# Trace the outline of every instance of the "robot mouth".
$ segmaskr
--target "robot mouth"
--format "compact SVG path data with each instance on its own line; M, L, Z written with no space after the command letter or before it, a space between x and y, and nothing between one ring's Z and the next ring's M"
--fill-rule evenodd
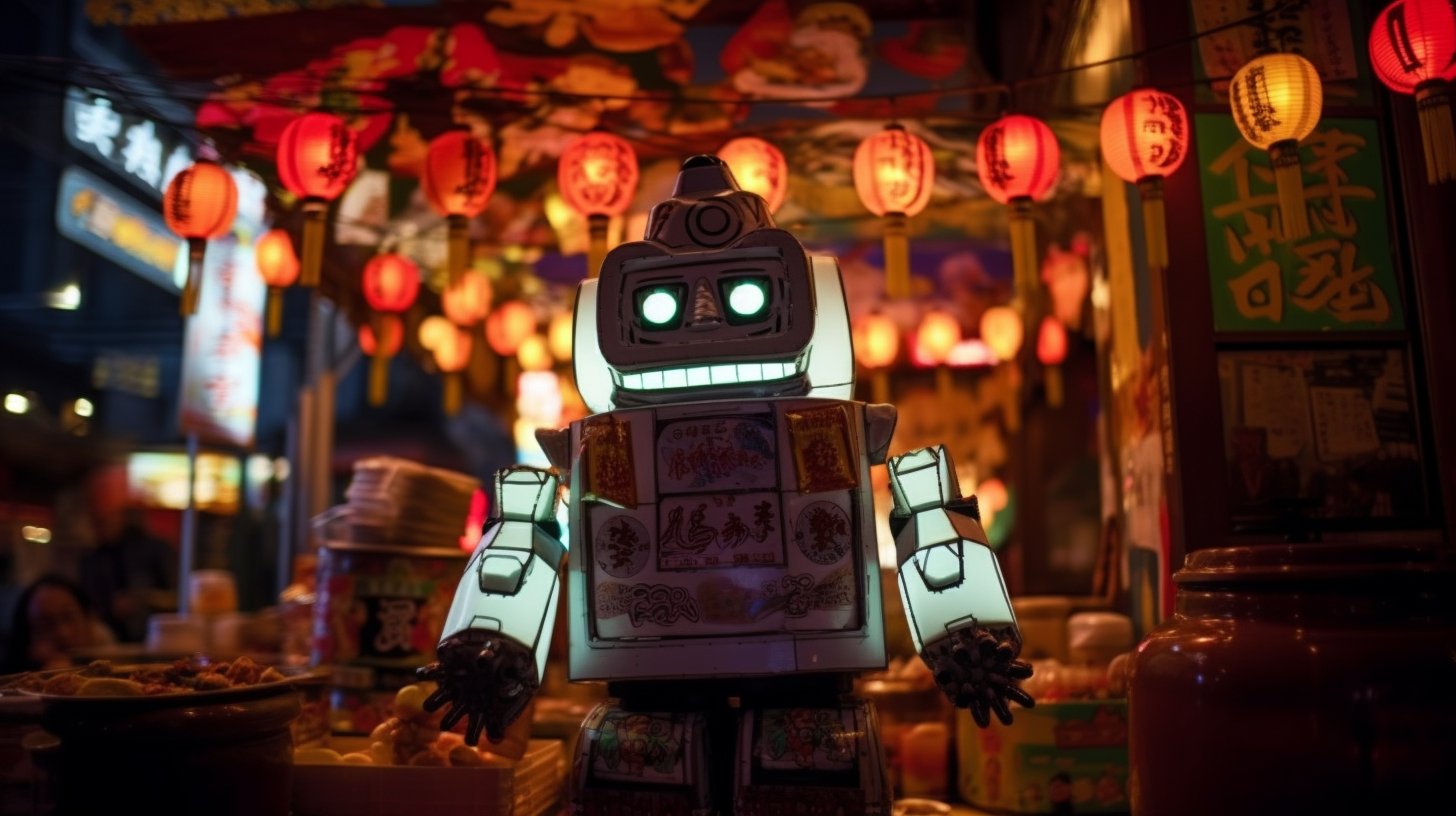
M645 391L779 381L797 377L803 374L802 366L806 358L782 362L726 364L662 369L619 375L618 386L626 390Z

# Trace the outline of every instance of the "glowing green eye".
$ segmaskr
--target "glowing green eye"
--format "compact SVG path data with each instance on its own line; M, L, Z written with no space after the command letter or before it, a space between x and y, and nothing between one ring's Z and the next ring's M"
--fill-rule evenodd
M678 297L670 291L659 290L650 293L643 299L641 307L642 317L647 323L660 326L673 320L678 312Z
M734 284L729 294L729 306L736 315L747 316L756 314L762 310L766 303L766 291L761 283L749 281Z

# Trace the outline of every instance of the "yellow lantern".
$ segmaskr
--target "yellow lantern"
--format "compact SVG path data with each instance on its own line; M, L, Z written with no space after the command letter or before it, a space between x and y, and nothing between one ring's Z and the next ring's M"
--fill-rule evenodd
M1309 236L1309 227L1303 188L1303 174L1298 143L1314 131L1322 113L1322 84L1316 68L1304 57L1288 53L1275 53L1254 58L1238 70L1229 87L1230 104L1237 127L1251 145L1269 152L1279 198L1284 239L1291 241Z
M910 281L907 219L923 210L929 201L934 181L934 162L929 145L897 124L891 124L882 131L865 139L856 149L852 169L855 187L861 201L870 212L884 219L884 245L887 298L902 299L910 296Z
M922 358L932 362L936 365L936 375L937 389L942 396L949 395L952 389L950 370L946 363L951 351L961 340L962 332L959 320L947 312L936 310L926 314L922 319L916 333L916 344Z
M548 370L554 365L554 360L548 346L547 338L539 333L530 335L523 340L517 349L516 358L522 370L527 372L544 371Z
M876 313L864 316L854 321L852 328L852 343L855 356L859 363L871 372L873 401L877 403L889 402L889 388L887 368L894 362L899 353L900 339L899 328L892 319L884 315Z
M564 309L553 316L548 326L547 338L549 350L552 357L563 362L569 361L573 358L574 332L574 321L572 312Z
M1023 327L1021 317L1013 308L1006 306L989 307L983 314L980 323L980 330L982 339L1000 361L1006 362L1015 360L1023 341Z
M458 412L462 401L462 390L461 374L470 359L472 347L472 334L447 323L447 327L438 334L432 353L437 367L444 377L444 410L447 415L452 415Z

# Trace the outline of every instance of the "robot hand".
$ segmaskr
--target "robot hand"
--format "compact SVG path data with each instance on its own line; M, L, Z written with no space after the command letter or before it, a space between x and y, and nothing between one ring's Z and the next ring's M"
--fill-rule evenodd
M947 637L926 645L920 656L932 671L937 684L955 706L969 710L979 727L988 727L991 713L1008 726L1013 720L1007 701L1012 700L1027 708L1035 707L1033 698L1019 687L1018 682L1032 676L1032 666L1018 659L1022 645L1014 627L988 628L977 624L952 631Z
M480 630L465 630L444 639L437 649L438 661L417 669L418 678L438 683L438 689L422 704L426 712L434 712L448 703L450 708L441 721L442 730L449 729L468 716L466 744L477 745L483 728L490 742L499 743L504 739L506 728L521 715L539 687L535 655L530 649L499 633Z

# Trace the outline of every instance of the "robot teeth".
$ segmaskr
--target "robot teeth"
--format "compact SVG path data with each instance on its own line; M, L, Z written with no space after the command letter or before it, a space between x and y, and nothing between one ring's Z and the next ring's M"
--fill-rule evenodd
M797 374L797 366L793 363L772 362L706 366L668 369L622 375L622 387L631 390L649 390L779 380Z

